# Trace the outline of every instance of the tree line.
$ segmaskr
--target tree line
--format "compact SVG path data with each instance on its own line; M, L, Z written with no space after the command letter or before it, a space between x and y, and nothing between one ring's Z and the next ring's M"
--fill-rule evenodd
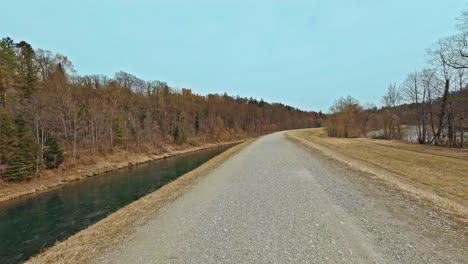
M390 84L381 101L382 105L379 109L375 106L363 107L358 101L351 97L342 98L335 103L326 122L328 134L337 137L356 137L366 135L369 130L380 130L379 136L386 139L401 139L408 130L402 129L402 125L414 127L417 142L421 144L430 144L453 147L463 147L465 143L465 134L468 129L468 93L467 89L468 65L468 10L457 19L457 27L458 31L455 35L441 39L427 50L428 64L424 69L410 73L400 85Z
M274 131L315 126L317 118L317 113L302 111L293 107L279 103L271 103L251 98L234 97L226 94L210 94L205 96L193 93L191 89L176 89L161 81L145 81L129 73L117 72L112 78L102 75L89 75L83 76L76 74L72 63L66 56L41 49L35 49L25 41L16 42L8 37L0 40L0 177L4 180L22 180L34 178L41 170L57 168L64 160L73 163L78 161L82 155L94 158L98 155L116 149L122 149L139 152L157 149L169 144L196 144L207 142L225 141L256 136Z

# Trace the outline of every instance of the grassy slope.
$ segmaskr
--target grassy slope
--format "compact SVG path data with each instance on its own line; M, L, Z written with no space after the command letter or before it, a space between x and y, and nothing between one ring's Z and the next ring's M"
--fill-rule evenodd
M364 138L348 139L327 137L323 129L308 129L288 132L290 136L300 141L311 143L343 156L350 158L364 166L368 165L373 168L382 169L396 176L398 180L417 188L455 202L463 207L468 207L468 150L452 149L422 145L412 144L398 141L376 140Z

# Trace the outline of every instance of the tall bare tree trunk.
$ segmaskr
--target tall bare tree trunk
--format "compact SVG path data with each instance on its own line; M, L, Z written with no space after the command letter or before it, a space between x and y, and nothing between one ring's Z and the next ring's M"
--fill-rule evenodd
M440 111L438 117L438 126L437 131L435 136L436 144L439 145L440 143L440 139L442 131L442 130L444 126L443 124L446 113L447 103L449 93L450 81L446 78L445 83L444 92L441 101Z
M75 162L77 157L77 123L76 125L77 121L76 118L77 118L75 112L73 115L73 151L72 149L73 162Z
M39 174L40 166L40 161L41 143L41 139L39 131L39 121L37 118L35 123L36 127L36 137L37 141L38 151L36 155L36 178Z
M453 103L449 102L449 106L448 121L448 136L450 148L456 146L456 133L454 129L454 118L452 104Z
M110 141L111 149L113 149L113 115L111 112L110 121Z
M91 121L91 133L92 147L92 151L93 159L95 159L95 155L96 151L95 146L95 133L96 135L95 129L96 131L94 123L94 116Z
M461 138L460 147L463 148L464 146L464 128L462 124L461 127Z

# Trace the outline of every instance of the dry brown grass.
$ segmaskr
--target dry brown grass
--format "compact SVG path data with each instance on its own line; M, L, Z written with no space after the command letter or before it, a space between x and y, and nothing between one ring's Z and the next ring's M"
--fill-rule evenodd
M106 250L113 248L121 241L135 230L136 227L144 223L162 207L182 194L200 178L218 166L224 161L237 153L253 141L251 140L233 147L205 163L198 168L184 175L158 190L130 204L90 227L74 235L65 241L60 242L51 248L29 260L27 263L90 263L95 262L97 256L105 254Z
M191 145L175 146L166 145L162 148L148 152L142 152L138 153L121 150L116 150L109 154L97 156L94 160L88 157L82 157L77 163L73 164L69 162L65 164L58 170L46 170L42 172L39 179L35 179L29 182L13 183L0 181L0 203L17 198L28 195L36 194L42 192L65 185L65 184L101 174L107 172L124 168L164 158L215 147L243 142L244 140L219 143L213 143L196 146Z
M381 177L401 189L420 198L424 199L442 209L465 219L468 219L468 150L452 149L414 144L397 141L378 140L363 138L348 139L327 137L324 129L306 129L288 132L289 137L310 147L320 150L325 154L359 169Z

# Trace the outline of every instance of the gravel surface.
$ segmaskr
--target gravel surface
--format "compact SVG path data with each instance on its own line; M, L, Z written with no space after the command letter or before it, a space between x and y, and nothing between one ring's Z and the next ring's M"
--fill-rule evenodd
M466 224L454 222L447 216L431 209L420 202L389 187L375 177L352 169L287 140L284 133L276 133L261 138L203 178L198 184L172 203L164 207L117 248L96 261L107 263L468 263L468 228Z

